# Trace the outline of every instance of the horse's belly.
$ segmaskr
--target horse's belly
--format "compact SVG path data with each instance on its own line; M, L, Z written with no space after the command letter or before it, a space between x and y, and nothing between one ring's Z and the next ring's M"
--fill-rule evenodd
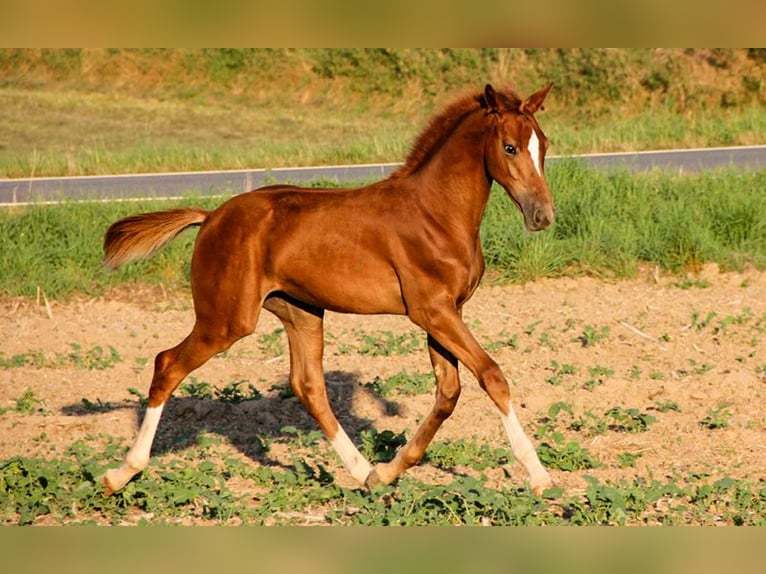
M376 274L366 273L346 273L329 267L318 271L310 277L293 277L283 282L280 290L299 300L314 306L341 313L370 314L406 314L406 310L402 297L399 283L393 272Z

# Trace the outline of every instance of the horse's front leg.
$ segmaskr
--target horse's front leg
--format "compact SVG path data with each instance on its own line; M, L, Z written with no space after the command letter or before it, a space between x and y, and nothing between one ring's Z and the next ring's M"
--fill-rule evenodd
M420 326L470 370L499 410L502 422L509 438L513 455L522 465L528 474L532 491L537 495L554 485L551 477L540 461L534 446L523 430L511 402L509 385L497 363L484 351L468 329L450 297L444 295L440 296L431 292L426 305L414 308L418 311L410 314L411 319Z
M419 462L435 434L442 424L452 413L458 400L461 391L458 373L458 363L454 356L441 346L429 334L428 341L428 348L436 379L436 393L434 406L417 430L413 438L398 451L394 459L387 463L379 463L370 474L367 480L367 485L371 487L379 483L389 484L409 468Z

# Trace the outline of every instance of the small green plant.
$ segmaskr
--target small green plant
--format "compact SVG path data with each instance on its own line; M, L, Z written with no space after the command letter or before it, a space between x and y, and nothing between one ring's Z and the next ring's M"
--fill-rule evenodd
M694 328L695 330L700 331L704 330L718 315L715 311L711 311L706 315L704 319L701 319L701 314L697 311L693 311L690 323L690 327Z
M110 345L107 352L100 346L96 346L84 352L81 345L72 342L71 346L72 350L69 355L69 362L76 368L81 368L91 370L104 370L112 367L123 360L115 348Z
M140 373L141 373L148 363L148 357L136 357L135 362L133 368L133 372L138 375Z
M563 381L563 377L576 374L578 369L570 364L559 364L556 360L552 360L550 368L554 373L551 377L546 378L546 382L555 386L561 385Z
M81 403L86 411L95 413L102 412L106 412L112 408L111 402L104 403L100 398L96 398L96 401L94 402L86 398L82 398Z
M284 328L278 328L271 332L261 335L258 339L259 348L266 354L276 358L284 354L284 345L283 340Z
M684 290L692 289L693 288L702 289L710 287L710 282L704 279L691 279L687 278L674 282L673 285L678 288Z
M678 369L676 372L678 376L682 378L693 374L696 375L702 375L710 371L715 367L709 363L704 363L700 365L693 359L689 359L691 370L687 369Z
M593 391L595 388L603 383L605 378L614 374L614 370L597 365L588 369L590 378L583 383L583 388L589 391Z
M713 335L724 334L731 325L742 325L750 322L753 318L753 313L751 308L745 307L742 312L736 315L728 315L719 321L713 329L712 331Z
M449 469L459 466L466 466L478 471L490 468L496 468L508 463L511 458L509 450L501 448L492 448L485 443L480 444L462 439L451 441L430 443L424 459L440 468Z
M656 417L647 413L643 413L635 408L626 408L615 406L605 412L605 418L612 421L609 425L609 429L620 432L637 433L646 431L649 425L656 422Z
M708 410L706 415L699 423L700 426L706 429L711 430L719 429L728 427L732 414L728 409L728 405L724 403L720 403L716 408Z
M358 353L364 355L377 356L408 355L414 352L422 346L422 342L420 336L414 332L410 332L397 335L390 331L385 331L373 334L362 333L360 337L361 345L358 350Z
M374 462L388 462L393 459L399 447L403 446L407 442L404 433L395 433L390 430L385 430L380 432L373 428L360 432L362 443L360 450L367 460Z
M681 410L678 404L673 401L668 400L666 401L655 401L653 408L660 412L666 412L673 411L680 412Z
M283 400L295 397L294 391L289 383L287 384L278 384L272 385L269 389L270 392L276 392L278 398Z
M601 328L597 328L591 325L586 325L583 330L582 334L576 339L581 343L583 347L589 347L604 339L608 338L611 329L607 326L602 326Z
M279 429L282 433L290 436L294 436L299 446L303 448L309 448L314 446L322 440L324 436L321 431L316 429L305 432L292 425L288 425Z
M546 347L554 351L558 349L558 345L556 343L554 339L554 333L551 327L542 331L538 337L538 341L541 346Z
M148 404L148 397L143 393L134 387L129 387L127 390L129 393L137 397L139 401L139 405L142 407L146 407Z
M558 432L552 432L549 437L553 443L545 442L541 443L537 449L539 457L542 463L549 468L570 472L580 470L597 468L602 465L599 461L591 456L577 441L566 441L562 433Z
M237 404L249 400L261 399L261 394L257 388L246 380L233 381L229 382L224 388L215 390L215 395L217 399L224 403L233 404ZM247 391L242 391L241 386L248 382Z
M32 414L37 413L46 414L49 412L45 404L44 400L36 398L32 388L27 388L21 396L15 399L15 406L8 408L0 408L0 414L3 414L7 412L14 412L22 414Z
M191 376L188 381L183 383L180 387L181 394L188 396L192 398L200 399L213 398L215 392L213 386L207 382L203 381L199 381L196 377Z
M539 325L542 323L542 320L538 320L531 323L524 329L524 334L528 336L531 336Z
M414 396L432 392L435 386L435 379L433 373L409 373L405 371L400 372L388 377L384 380L377 376L372 382L366 383L364 386L372 390L381 397L387 397L397 394L407 396Z
M489 342L485 346L486 350L491 353L494 353L504 348L514 349L518 349L519 343L519 338L518 333L510 336L501 331L501 339Z
M627 452L617 453L617 460L619 468L631 468L635 467L637 459L644 455L640 452L632 453Z

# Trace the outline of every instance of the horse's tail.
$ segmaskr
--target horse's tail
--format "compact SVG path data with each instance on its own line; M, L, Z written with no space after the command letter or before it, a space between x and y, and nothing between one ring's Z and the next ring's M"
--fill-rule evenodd
M186 228L193 225L201 225L210 212L200 209L184 208L141 214L127 217L116 222L110 226L105 235L104 244L104 263L108 268L116 269L123 265L132 261L148 257L160 249Z

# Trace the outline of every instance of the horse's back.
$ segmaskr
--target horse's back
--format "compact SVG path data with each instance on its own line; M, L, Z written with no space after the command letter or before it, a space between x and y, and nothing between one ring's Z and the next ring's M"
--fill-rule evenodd
M391 215L380 203L381 195L367 188L317 190L277 184L233 197L209 215L199 233L192 264L193 280L211 288L236 276L247 282L255 280L259 297L265 297L269 292L280 291L309 304L336 311L359 313L404 313L399 281L393 264L396 239L387 233L385 219Z

